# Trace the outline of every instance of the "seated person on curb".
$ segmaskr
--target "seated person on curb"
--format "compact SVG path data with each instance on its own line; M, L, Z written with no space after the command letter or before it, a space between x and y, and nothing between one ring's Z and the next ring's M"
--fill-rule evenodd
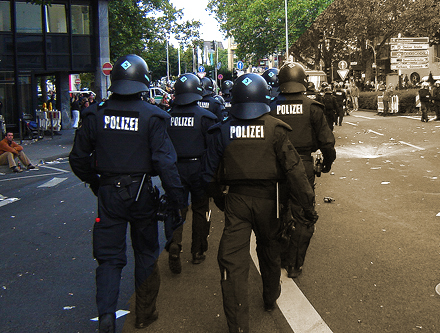
M7 161L10 169L14 172L20 172L24 171L17 166L15 160L17 156L23 164L29 169L34 169L36 166L32 165L29 159L25 154L23 150L23 147L19 145L13 141L13 132L8 132L3 140L0 141L0 165L5 165Z

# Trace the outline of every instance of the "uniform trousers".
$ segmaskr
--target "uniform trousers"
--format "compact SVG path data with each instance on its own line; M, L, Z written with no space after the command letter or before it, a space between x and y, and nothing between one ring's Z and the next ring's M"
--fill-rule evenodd
M345 111L344 110L343 106L338 106L337 113L337 115L335 123L339 125L340 127L342 124L343 120Z
M283 248L281 254L281 263L282 267L291 266L297 269L303 266L307 250L314 232L314 225L307 225L300 222L295 222L295 231L291 235L287 248ZM315 178L313 158L311 155L300 155L310 184L314 190L314 185ZM300 212L302 209L298 204L294 203L293 204Z
M22 150L16 153L18 154L14 154L10 152L5 152L0 155L0 165L4 165L4 164L8 163L10 169L11 168L16 167L16 163L15 158L18 157L21 162L22 162L24 166L29 166L31 163L29 159Z
M141 182L137 181L130 184L123 188L118 188L112 184L100 186L98 194L98 213L99 219L95 222L93 232L93 253L99 265L96 270L96 299L99 315L116 312L122 268L127 264L126 251L126 233L128 221L130 224L130 231L135 260L136 315L147 317L155 311L157 296L160 284L159 270L156 262L159 255L158 226L155 218L157 207L156 196L153 192L150 181L145 181L139 194L138 200L136 201Z
M248 195L229 192L226 197L225 210L225 227L220 241L218 253L218 260L221 276L221 284L223 296L223 306L230 332L249 332L248 280L250 260L249 252L251 231L253 230L256 236L257 246L257 252L263 285L263 299L266 304L273 304L280 295L280 245L277 239L277 235L280 229L280 224L276 217L276 202L274 193L272 199L259 198L251 196L254 192L250 186Z
M200 173L201 164L199 159L189 159L187 160L179 160L177 165L181 181L184 188L184 200L188 201L189 195L191 192L192 225L192 232L191 253L198 253L202 254L208 250L208 237L210 229L210 222L207 221L207 214L209 210L209 197L204 192L201 184ZM174 231L173 236L173 242L179 244L181 247L183 230L184 224ZM189 208L184 208L181 213L184 221L185 219Z
M422 115L421 120L423 122L427 122L429 121L428 114L431 110L430 111L430 106L428 101L421 101L421 111Z

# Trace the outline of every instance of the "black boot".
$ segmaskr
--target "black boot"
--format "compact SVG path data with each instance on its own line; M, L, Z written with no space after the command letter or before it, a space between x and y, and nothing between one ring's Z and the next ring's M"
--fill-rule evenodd
M106 313L106 314L99 316L99 333L114 333L115 331L115 313Z

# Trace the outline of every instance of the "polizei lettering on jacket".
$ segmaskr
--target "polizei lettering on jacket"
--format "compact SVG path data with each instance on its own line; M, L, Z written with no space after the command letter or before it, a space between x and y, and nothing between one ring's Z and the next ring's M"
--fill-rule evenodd
M203 108L208 109L209 109L210 103L205 101L198 101L198 105Z
M193 113L189 114L188 113L184 114L182 113L180 114L171 114L170 125L170 126L175 127L194 127L194 115Z
M231 122L230 127L230 139L265 139L264 135L265 131L264 126L264 121L253 121L252 124L244 124L241 122Z
M302 101L298 100L300 101L285 101L284 100L282 104L277 105L276 114L279 115L288 115L303 114L303 106Z
M139 112L128 111L106 110L104 113L104 130L112 130L134 132L139 132Z

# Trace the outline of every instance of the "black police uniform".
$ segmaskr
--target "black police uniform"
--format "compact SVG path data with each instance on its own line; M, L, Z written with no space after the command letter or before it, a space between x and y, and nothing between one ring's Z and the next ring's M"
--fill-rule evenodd
M206 138L208 128L216 123L217 117L212 113L198 106L196 101L186 105L174 105L169 114L171 117L168 122L168 132L173 143L178 157L178 161L177 165L184 189L184 200L188 201L189 193L191 193L191 198L193 218L192 225L192 237L191 252L193 256L193 263L197 263L204 258L204 253L208 248L208 242L207 238L209 234L210 224L207 220L207 215L209 208L209 197L205 195L201 182L200 176L201 168L201 159L207 147ZM183 225L174 232L172 243L177 243L181 249ZM182 210L182 218L185 219L188 209Z
M156 217L158 195L151 183L151 176L159 175L165 190L176 208L183 207L182 195L183 191L176 165L176 153L166 130L166 121L170 116L165 112L133 95L119 97L114 94L104 103L91 105L84 113L82 127L77 130L73 147L69 159L72 170L80 179L90 184L98 198L98 215L93 230L93 253L99 265L96 271L96 299L99 316L116 312L122 268L126 265L126 237L127 221L131 226L131 236L135 259L136 315L136 326L141 327L150 320L157 318L156 303L160 282L157 260L159 255L158 228Z
M231 106L232 95L230 94L223 94L222 96L225 102L224 108L225 106L224 113L224 118L222 119L226 118L229 114Z
M322 103L325 107L324 112L329 128L333 131L334 127L334 122L336 121L338 105L336 99L331 90L327 90L324 94L322 98Z
M335 138L327 123L323 110L323 105L311 99L307 95L300 93L295 93L289 94L281 93L276 100L276 107L271 110L271 115L287 123L293 129L288 134L290 140L298 152L303 162L310 185L314 188L315 179L314 164L312 153L319 149L323 153L324 172L330 170L332 164L336 157L335 144ZM314 232L314 224L303 224L298 221L295 224L295 232L291 235L290 242L281 254L281 265L299 271L303 265L310 240Z
M342 90L343 89L339 87L334 91L334 95L336 100L337 106L335 123L340 126L342 126L343 119L345 111L344 110L345 105L346 101L346 93Z
M250 101L246 103L236 102L241 97L240 89L249 89L262 78L256 74L245 74L235 81L232 93L233 101L230 117L210 128L211 137L209 141L202 174L205 183L209 183L215 178L221 183L230 187L225 199L225 226L219 246L218 259L223 297L223 304L230 332L249 332L249 316L248 287L250 235L253 229L257 240L257 252L263 284L263 300L267 311L272 311L280 294L280 245L278 241L278 235L281 226L277 216L276 185L278 181L288 182L291 196L295 196L303 208L307 219L316 220L317 216L313 206L313 192L307 179L300 157L288 139L289 126L269 115L267 83L263 81L261 85L257 85L257 91L263 98L267 97L267 102L263 103ZM261 104L265 104L265 109L261 110Z
M429 90L429 88L422 86L422 87L418 92L420 99L421 107L421 111L422 115L421 120L423 122L427 122L429 121L428 114L431 110L430 108L431 100L431 94Z
M213 94L209 94L209 95L204 96L202 100L198 101L198 105L203 108L212 112L216 117L218 122L223 120L223 115L225 108L225 106L221 104L221 102L216 99L215 99Z

